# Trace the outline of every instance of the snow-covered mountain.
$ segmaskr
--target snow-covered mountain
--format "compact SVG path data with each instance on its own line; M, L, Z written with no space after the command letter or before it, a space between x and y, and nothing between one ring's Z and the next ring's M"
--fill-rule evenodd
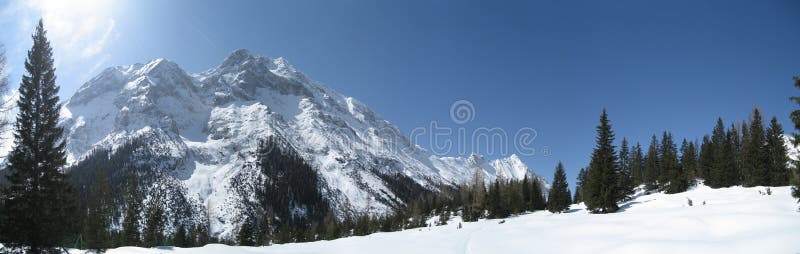
M82 86L64 105L62 115L67 137L68 160L73 164L81 160L95 148L115 149L133 138L144 139L150 150L159 153L158 161L147 162L181 185L189 199L205 209L213 232L227 234L235 227L237 217L242 212L237 204L245 199L231 190L231 181L251 170L257 141L268 136L278 137L287 143L317 169L326 190L325 195L335 208L346 204L355 211L390 212L391 205L381 200L395 200L394 195L376 173L401 173L425 187L433 190L439 186L465 182L470 179L476 169L482 170L488 182L496 177L521 178L527 175L537 177L516 155L492 161L477 155L466 157L437 157L411 143L398 128L363 104L305 76L282 58L255 56L246 50L236 50L217 67L201 73L187 73L176 64L166 59L157 59L148 63L108 68Z

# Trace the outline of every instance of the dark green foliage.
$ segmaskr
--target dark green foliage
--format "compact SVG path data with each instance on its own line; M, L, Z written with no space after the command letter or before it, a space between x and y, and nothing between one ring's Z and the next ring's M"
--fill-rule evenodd
M645 160L641 146L638 142L632 151L630 160L631 168L631 174L632 172L634 187L644 183Z
M635 158L629 149L627 140L623 138L621 145L619 156L618 175L618 186L619 190L618 193L620 196L617 200L624 200L628 197L634 193L634 183L632 169Z
M242 224L239 231L237 238L239 245L244 246L256 246L255 231L255 227L254 223L252 219L246 219Z
M52 50L41 19L32 37L34 46L28 51L25 67L26 72L19 87L18 113L14 127L14 148L9 154L5 171L11 173L7 176L8 184L2 191L4 216L1 229L12 234L3 234L0 240L9 248L28 246L27 253L38 253L55 251L58 247L66 245L76 230L75 220L77 211L74 200L73 190L61 170L66 161L63 136L63 128L58 125L60 106L58 94L59 88L55 83L56 78Z
M759 186L768 185L770 176L768 168L769 160L769 154L766 150L766 136L760 112L757 108L755 108L751 117L750 125L749 141L747 145L746 154L743 155L743 159L746 171L744 172L745 186Z
M770 122L770 125L766 132L767 143L765 148L768 155L768 160L767 169L769 177L769 181L768 186L785 186L789 184L790 172L788 166L789 160L783 138L783 131L782 126L778 123L777 118L773 117Z
M711 136L710 145L706 148L710 149L708 155L710 155L710 163L705 180L705 184L713 188L727 187L737 184L739 174L736 168L734 149L733 132L726 132L722 119L719 118Z
M577 204L581 202L583 202L583 191L582 187L585 182L586 178L587 170L586 172L585 168L581 168L577 177L576 186L576 190L574 194L573 201L573 203Z
M139 246L141 239L139 230L140 226L139 216L141 215L142 209L142 197L139 191L138 181L136 177L130 177L128 182L126 183L125 196L125 212L124 219L122 223L122 243L126 246Z
M664 132L662 136L661 153L661 159L659 163L661 170L660 184L663 190L667 193L677 193L685 191L688 187L688 181L685 174L679 164L679 160L676 146L673 140L672 135L668 132Z
M110 227L114 216L113 211L114 204L112 202L108 176L105 171L100 171L96 173L95 181L91 186L91 193L87 210L86 219L84 223L83 238L86 244L84 247L97 253L101 253L112 246Z
M165 244L164 229L165 220L164 213L164 207L161 201L160 197L155 197L150 200L146 213L146 222L143 235L143 245L146 247L151 247L160 246Z
M793 178L793 196L800 200L800 172L797 170L800 169L800 163L795 162L795 173ZM800 130L800 109L790 112L790 118L796 130ZM796 146L800 144L800 134L794 133L793 145ZM793 77L795 89L796 88L800 89L800 77ZM796 96L793 96L789 98L794 102L800 105L800 97Z
M187 239L187 233L185 225L182 224L178 226L178 227L174 233L172 239L172 244L177 247L189 247L189 242Z
M699 159L699 167L697 171L697 177L702 178L707 180L711 176L710 171L714 164L713 152L711 140L709 136L705 135L702 142L700 150ZM706 186L708 183L706 180Z
M619 208L616 202L621 198L617 185L618 181L617 171L617 161L616 152L613 145L614 137L605 109L603 110L597 130L596 146L593 152L587 177L587 182L583 188L585 204L590 211L596 213L604 213L615 212Z
M658 141L655 135L653 135L651 141L647 154L645 158L644 169L644 182L646 189L650 190L654 190L658 188L658 184L657 180L659 177L659 163L660 159L659 154L659 146Z
M680 165L681 170L683 171L685 183L687 188L691 185L696 177L698 165L698 156L696 147L694 142L688 141L684 139L681 146Z
M548 196L547 205L547 210L553 213L560 213L568 210L571 203L571 195L568 188L567 180L563 165L560 161L556 168L554 175L554 179Z
M315 234L306 234L314 228L327 215L329 206L326 199L322 198L320 181L317 171L307 163L286 143L274 137L270 137L259 142L256 155L257 159L256 167L259 172L263 183L255 189L257 200L256 204L251 204L256 214L249 215L254 218L251 227L254 235L253 244L268 244L267 238L280 242L307 241L309 236L313 238ZM384 177L386 181L397 188L402 184L408 184L407 179ZM293 208L300 208L305 209L305 216L300 216L292 213ZM409 185L405 193L412 195L417 189ZM249 195L249 193L242 193L242 195Z

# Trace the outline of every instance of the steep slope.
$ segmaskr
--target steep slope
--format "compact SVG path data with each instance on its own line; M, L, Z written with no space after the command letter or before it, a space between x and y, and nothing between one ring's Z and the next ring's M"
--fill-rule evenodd
M357 212L369 211L383 213L398 205L392 191L376 173L402 173L427 189L467 181L475 169L483 170L489 181L497 176L519 178L533 172L515 156L488 162L478 156L463 158L442 158L434 156L413 144L393 125L359 102L308 78L283 59L254 56L245 50L236 50L217 67L195 74L186 73L177 64L165 59L157 59L148 63L109 68L83 85L64 106L62 115L67 132L69 162L74 164L82 160L94 149L115 149L133 139L142 140L150 154L158 154L157 158L135 158L136 162L166 173L161 175L178 181L159 181L153 184L180 183L181 193L186 193L187 199L207 210L196 214L207 214L212 232L226 234L233 231L244 208L241 204L252 196L240 195L231 181L255 181L254 150L259 139L274 137L282 140L318 170L324 195L338 212L346 207Z

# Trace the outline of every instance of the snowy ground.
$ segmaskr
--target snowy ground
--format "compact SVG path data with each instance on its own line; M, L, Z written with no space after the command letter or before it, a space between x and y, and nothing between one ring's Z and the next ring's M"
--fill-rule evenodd
M574 205L569 213L561 214L552 214L548 212L538 212L507 219L500 225L498 220L487 220L471 223L464 223L462 229L457 229L458 218L451 221L449 225L387 233L381 233L360 237L352 237L330 241L278 245L266 247L236 247L221 245L210 245L200 248L149 249L128 247L108 250L112 254L189 253L379 253L383 254L400 253L643 253L800 253L800 213L788 187L772 188L772 195L761 195L759 191L765 192L765 187L744 188L738 187L715 189L701 186L684 193L668 195L662 193L638 196L623 206L624 212L603 215L588 214L581 205ZM694 206L688 206L687 198L693 200Z

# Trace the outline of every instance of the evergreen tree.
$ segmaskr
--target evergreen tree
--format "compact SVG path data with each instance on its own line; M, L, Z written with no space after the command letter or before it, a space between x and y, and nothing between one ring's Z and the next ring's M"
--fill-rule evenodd
M661 155L661 159L659 162L661 174L659 184L666 193L677 193L685 191L688 186L686 182L685 176L680 167L677 152L677 147L673 140L671 133L665 131L662 136Z
M795 162L795 173L793 179L792 195L800 200L800 172L798 172L798 168L800 168L800 163ZM795 130L800 130L800 109L790 112L790 118L795 127ZM800 134L794 133L793 145L795 146L800 145ZM800 77L793 77L795 89L796 88L800 89ZM800 96L792 96L789 98L800 106Z
M713 146L710 137L707 135L705 135L702 142L699 157L699 168L697 172L697 176L705 180L705 184L709 186L709 180L710 176L711 168L713 168L714 163L713 152Z
M105 252L106 249L111 247L111 235L109 231L113 217L113 204L111 198L108 174L104 171L97 172L91 190L84 228L83 236L87 248L97 253Z
M65 180L65 176L61 170L66 161L63 128L58 125L60 106L58 94L59 88L55 83L56 78L52 50L41 20L40 20L32 37L34 46L28 51L25 67L27 74L23 75L19 90L18 111L14 130L14 147L8 156L6 169L8 184L3 190L3 201L5 214L2 229L13 234L4 234L4 245L11 248L27 246L27 253L53 252L58 246L63 246L75 229L74 219L77 212L72 188Z
M740 180L744 186L748 186L752 183L748 182L752 179L753 165L751 158L753 148L751 148L752 144L750 137L751 133L746 120L741 122L741 146L739 152L739 160Z
M682 143L681 149L680 166L685 176L688 185L692 185L693 181L697 177L698 165L698 156L696 147L694 142L688 141L684 139Z
M131 174L127 183L125 199L126 202L124 219L122 223L122 241L125 246L138 246L141 244L139 216L140 216L142 209L142 203L141 205L142 198L138 188L138 182L136 174Z
M576 186L576 190L574 194L573 203L576 204L583 202L582 186L585 181L586 176L587 172L586 172L585 168L581 168L577 177Z
M724 168L722 178L723 183L724 181L724 186L740 185L741 174L737 162L739 157L738 152L740 149L740 137L736 128L732 125L728 130L726 134L727 145L724 150L723 167Z
M159 246L164 244L164 225L165 221L164 214L164 207L159 198L155 198L150 200L147 210L147 218L144 233L143 243L145 247L152 247Z
M730 151L730 147L727 134L725 130L723 122L719 117L717 123L712 133L711 144L711 157L712 163L706 179L706 184L713 188L727 187L726 174L728 163L727 158Z
M633 177L634 187L644 183L645 162L643 152L640 144L638 142L633 150L631 162L631 170Z
M736 126L732 124L729 130L728 134L728 138L730 147L730 151L728 155L729 160L728 163L729 170L727 176L727 184L732 185L741 185L742 175L741 167L742 161L742 136Z
M619 156L618 175L618 187L620 188L619 193L621 195L617 200L624 200L628 197L634 193L634 185L632 169L633 159L634 159L629 149L627 140L623 138L621 145Z
M659 146L658 141L655 135L653 135L651 141L647 154L645 158L644 177L644 183L647 190L654 190L658 188L657 180L659 177Z
M531 193L531 210L533 211L542 210L546 208L546 201L544 196L542 190L541 182L537 179L533 179L530 184L529 188Z
M766 136L760 112L757 108L755 108L752 115L750 125L749 145L747 151L749 152L744 157L745 162L749 171L745 175L745 180L744 184L747 186L761 186L768 185L770 175L767 166L769 163L769 155L766 149Z
M564 168L562 163L560 161L557 166L555 171L552 185L548 196L547 205L547 210L553 213L560 213L568 210L571 203L571 196L569 192L568 185Z
M240 246L255 246L256 242L254 238L255 227L251 219L247 219L241 226L241 227L238 234L238 239L237 239Z
M777 118L773 117L770 122L770 125L766 132L767 140L766 149L769 155L769 162L767 166L770 180L768 186L784 186L789 184L790 171L787 166L789 159L787 155L787 150L783 138L783 131L782 126L778 123Z
M616 173L617 161L616 152L613 145L614 136L605 108L600 116L600 123L597 127L597 144L593 152L587 177L587 181L584 187L584 202L589 210L595 213L602 213L615 212L619 208L616 202L621 195L617 186L618 178Z
M172 238L172 244L177 247L189 247L187 237L187 233L185 225L181 224L180 224L174 233L173 237Z

